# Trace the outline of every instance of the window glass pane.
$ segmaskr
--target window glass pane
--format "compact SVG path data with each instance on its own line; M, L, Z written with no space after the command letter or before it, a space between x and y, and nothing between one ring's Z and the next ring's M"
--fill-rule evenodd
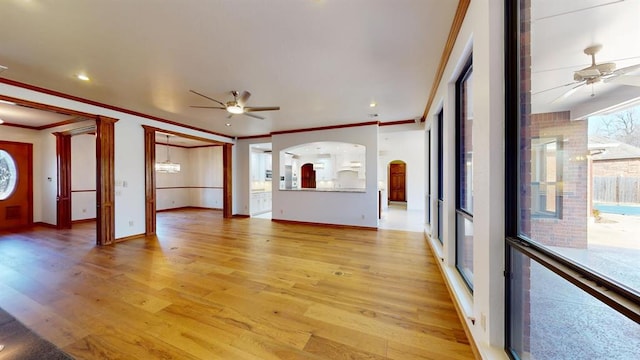
M0 200L4 200L8 198L14 191L16 187L16 181L18 176L15 162L9 153L3 150L0 150Z
M459 101L460 111L458 119L458 137L459 135L458 144L459 152L458 156L459 192L459 208L464 210L470 214L473 214L473 192L472 181L473 167L472 126L473 122L472 103L472 91L473 75L470 68L469 71L463 78L459 85Z
M431 145L431 130L428 130L426 134L426 159L428 159L428 166L426 166L427 176L426 175L427 180L427 184L426 218L426 224L431 224L432 220L431 211L432 211L431 206L432 206L431 201Z
M471 290L473 290L473 169L473 144L472 140L473 122L473 95L472 91L473 83L473 74L471 56L456 83L456 102L457 106L456 117L456 180L457 189L456 200L456 267Z
M459 271L471 289L473 289L473 221L464 214L458 212L456 222L457 226L456 233L456 265Z
M440 243L443 243L443 202L440 200L438 200L437 203L438 204L437 209L438 213L437 232L437 236Z
M509 320L511 349L522 359L550 360L561 359L640 359L640 325L607 306L533 260L512 248L510 257L512 270L510 293L511 306Z
M640 43L640 2L611 2L601 6L585 7L582 1L551 2L540 0L521 1L520 71L521 109L519 140L519 234L591 270L607 277L640 295L640 242L637 237L640 230L640 107L631 100L640 98L640 83L629 87L629 80L637 78L640 73L640 54L637 47L623 45ZM602 35L595 43L582 41L584 33L579 29L566 25L583 23L585 19L606 19L606 33L597 25L592 30Z

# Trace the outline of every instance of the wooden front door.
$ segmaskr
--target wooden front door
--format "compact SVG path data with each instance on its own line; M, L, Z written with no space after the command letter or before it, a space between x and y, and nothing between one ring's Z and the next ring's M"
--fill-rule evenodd
M315 171L313 168L313 164L309 163L302 165L301 172L301 187L304 188L316 188L316 182Z
M389 201L406 201L406 163L390 163L390 174L389 197Z
M0 229L5 229L14 228L32 225L33 221L33 148L32 144L4 141L0 141Z

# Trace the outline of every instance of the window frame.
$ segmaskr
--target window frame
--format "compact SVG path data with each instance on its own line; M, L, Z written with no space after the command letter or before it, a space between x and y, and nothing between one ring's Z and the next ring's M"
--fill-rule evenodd
M473 224L473 216L472 209L464 209L461 207L462 201L461 191L462 187L461 178L461 165L466 164L466 152L463 160L462 153L465 144L461 141L462 133L461 129L463 122L467 121L466 114L462 97L462 87L473 73L473 53L470 53L455 83L455 115L455 153L456 157L455 166L455 174L456 193L455 195L456 213L455 250L455 266L471 293L473 294L473 280L466 275L458 261L460 253L459 238L459 221L463 221L467 220Z
M432 133L432 129L428 128L426 132L426 144L425 148L426 152L426 158L428 159L428 163L426 167L427 192L426 195L427 200L426 203L426 210L425 219L427 225L432 226L432 209L431 204L432 198L431 175L431 148L432 138L431 140Z
M504 165L505 195L505 293L505 328L504 337L505 351L511 359L518 359L517 355L512 351L510 342L512 305L510 297L511 289L511 274L510 251L518 251L535 260L547 268L594 297L637 323L640 323L640 296L629 289L598 273L581 265L576 262L550 250L519 234L518 224L520 217L520 181L519 166L520 134L519 125L521 117L521 99L527 95L521 94L520 51L520 2L505 0L504 26L505 60L505 119L514 119L514 121L505 121L505 161Z
M443 165L444 161L444 122L443 111L442 109L438 115L437 124L437 155L438 159L437 164L438 177L437 186L437 198L438 196L437 205L437 238L442 245L444 242L443 232L444 198L444 169Z

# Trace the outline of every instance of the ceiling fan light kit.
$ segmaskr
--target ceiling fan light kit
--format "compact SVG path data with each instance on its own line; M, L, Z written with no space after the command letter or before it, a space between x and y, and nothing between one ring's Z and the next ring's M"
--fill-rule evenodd
M244 109L240 106L237 104L233 103L229 105L226 108L227 111L232 114L240 114L244 113Z
M246 91L240 92L235 90L230 92L234 99L226 102L226 103L202 94L191 89L190 92L212 101L220 105L221 106L192 106L190 107L197 108L218 109L225 110L230 114L229 117L240 114L259 119L265 119L259 115L250 114L251 112L280 110L280 106L258 107L249 107L245 106L251 94L250 92Z

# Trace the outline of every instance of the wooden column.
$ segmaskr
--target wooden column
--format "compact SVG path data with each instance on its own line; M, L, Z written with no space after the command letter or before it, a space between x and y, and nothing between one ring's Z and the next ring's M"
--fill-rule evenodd
M233 144L225 143L223 146L223 218L230 218L233 216L232 201L232 148Z
M155 128L150 127L143 125L144 131L145 161L145 235L154 235L156 232L156 187L155 164L156 160L155 141Z
M102 116L97 116L96 121L96 157L97 161L96 178L96 184L97 220L96 218L97 245L106 245L113 244L115 237L115 184L114 165L115 161L114 148L114 125L117 119L110 118Z
M57 195L56 199L57 215L57 229L71 229L71 223L71 135L57 132L53 134L56 136L56 150L57 172Z

